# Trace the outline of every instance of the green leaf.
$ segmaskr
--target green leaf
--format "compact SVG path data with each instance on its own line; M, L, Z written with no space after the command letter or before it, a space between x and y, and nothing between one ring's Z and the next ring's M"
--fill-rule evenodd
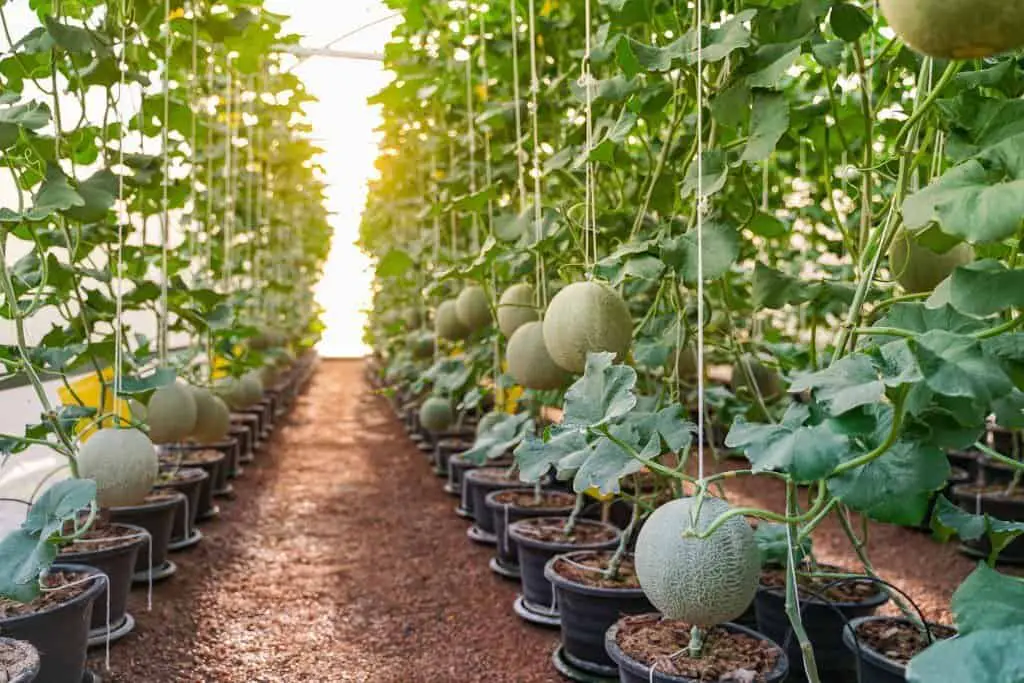
M753 88L776 89L780 87L788 69L792 66L801 53L800 45L792 48L781 44L773 44L761 47L757 52L752 63L761 69L747 76L746 83Z
M399 277L404 275L410 269L414 267L415 263L413 259L404 251L397 249L391 249L379 260L376 270L376 276L380 278L387 277Z
M586 460L579 466L573 481L573 488L576 493L581 493L596 486L601 494L619 493L621 478L640 471L643 466L641 462L630 455L628 451L607 437L600 437L587 452ZM635 444L636 431L625 425L615 425L608 430L615 438L639 451L643 450ZM652 456L657 457L661 453L656 449ZM648 452L645 457L652 454Z
M610 352L588 353L584 375L565 392L563 426L569 428L595 428L625 415L633 409L637 400L633 390L637 380L636 371L625 365L613 365L615 354Z
M1003 629L1021 625L1021 611L1024 607L1024 580L1003 574L981 562L956 590L952 598L951 607L960 636L980 631Z
M713 63L723 60L736 50L748 47L751 43L751 34L746 25L756 17L756 10L748 9L741 11L717 28L708 29L701 48L703 63ZM695 42L691 36L691 51L690 60L692 64L696 62L696 46Z
M871 17L862 9L850 3L843 2L833 6L830 16L830 25L834 33L843 40L850 43L856 42L863 35L871 29L872 23Z
M968 315L985 317L1007 309L1024 307L1024 270L1009 270L1000 262L990 259L985 259L956 268L950 278L949 291L951 305L959 311Z
M917 341L916 352L919 367L927 385L932 391L945 396L966 398L985 405L1010 392L1013 386L998 362L986 356L976 339L940 330L932 330L920 336Z
M96 483L88 479L68 479L53 484L35 501L22 525L22 529L45 540L54 534L60 532L65 521L71 519L96 499Z
M888 313L878 324L879 326L892 327L916 333L923 333L933 330L944 330L950 332L965 334L977 331L984 327L984 323L972 317L963 314L947 304L937 308L930 308L921 303L897 303L891 307Z
M696 162L691 163L687 171L682 190L682 197L686 198L699 192L701 197L708 197L717 193L725 186L728 174L728 159L726 151L718 148L707 151L704 155L700 169Z
M785 96L777 93L757 92L754 97L748 141L740 160L747 162L761 161L770 157L779 141L789 128L789 105Z
M38 102L30 102L0 109L0 124L12 124L30 130L37 130L46 126L50 121L50 111L46 105Z
M107 46L98 39L101 34L91 32L79 27L62 23L47 15L44 19L45 26L55 45L71 53L88 54L106 51Z
M1019 652L1020 643L1024 641L1024 626L1019 624L1004 629L981 631L936 642L913 658L907 666L906 679L909 683L1024 683L1024 661Z
M843 358L821 371L799 375L793 382L790 388L790 392L800 392L813 388L815 398L829 406L833 415L838 415L863 405L869 405L882 400L885 392L885 387L869 357L859 353L854 353Z
M109 169L101 169L86 180L79 183L77 190L84 203L80 206L75 206L64 211L70 218L82 222L97 222L103 219L116 200L118 189L118 179Z
M70 185L67 178L61 169L56 164L48 163L46 177L34 199L34 206L25 214L31 220L42 220L55 212L85 205L85 201Z
M514 451L515 460L520 473L520 479L525 482L534 483L541 480L551 469L567 458L589 451L590 447L584 434L576 429L557 430L547 441L528 434L525 439Z
M12 599L18 602L28 602L38 596L40 591L38 581L39 574L51 565L57 554L57 548L52 544L39 541L38 537L19 528L9 533L0 543L0 597Z
M771 239L781 237L787 234L788 230L785 224L781 220L770 214L758 211L745 227L753 233L758 236ZM756 265L762 265L759 261Z
M987 514L972 514L951 503L945 496L938 496L931 522L932 531L939 540L946 542L955 536L965 541L978 541L984 538L988 540L991 548L989 561L994 563L1004 548L1024 533L1024 522L1010 522L997 519Z
M786 567L789 561L790 549L788 529L787 525L761 521L753 533L760 552L762 567ZM801 540L796 558L801 559L811 553L812 545L812 540L808 537Z
M812 482L825 476L833 470L849 447L846 437L834 431L828 423L811 426L799 424L762 424L750 423L740 416L734 423L727 436L725 443L728 447L742 450L750 462L755 472L770 471L790 473L797 482Z
M482 465L489 460L495 459L517 447L527 435L534 433L534 424L529 412L523 412L516 415L505 415L487 431L477 435L473 447L462 454L463 459Z
M172 368L165 367L157 369L153 372L145 376L122 376L119 395L130 396L145 393L174 382L177 376L176 371Z
M710 219L703 223L701 234L701 249L698 250L696 227L689 231L675 238L667 238L662 241L661 258L663 262L674 269L685 282L692 283L696 282L698 277L698 251L703 253L703 273L706 281L718 278L728 272L740 253L740 241L738 231L731 225L719 220Z

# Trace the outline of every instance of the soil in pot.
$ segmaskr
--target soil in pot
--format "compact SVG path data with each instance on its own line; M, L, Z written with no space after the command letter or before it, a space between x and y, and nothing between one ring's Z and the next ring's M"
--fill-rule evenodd
M932 640L948 639L956 634L955 629L943 625L929 624L930 639L914 624L904 618L881 616L858 618L851 622L850 627L844 630L844 643L860 660L860 683L901 683L905 680L906 666L912 658L931 644Z
M214 482L218 479L220 471L223 467L225 459L223 453L210 449L183 452L172 452L161 456L161 461L166 469L176 469L181 467L198 468L202 469L208 474L208 478L202 482L198 507L196 517L199 521L207 517L214 508L213 498Z
M83 581L90 576L97 576L101 570L82 565L54 565L42 581L48 590L26 605L0 598L0 632L11 638L28 642L43 654L36 683L82 683L85 669L89 626L97 599L103 592L106 583L99 579ZM105 617L105 603L101 603L103 612Z
M191 538L195 525L199 507L203 481L208 479L206 472L199 468L182 468L175 470L161 472L160 477L154 488L158 490L173 491L178 491L184 494L186 498L186 503L178 508L175 514L171 535L171 543L181 542Z
M140 553L135 564L135 572L143 572L164 566L167 561L168 546L170 542L176 515L183 511L187 500L184 494L178 491L157 490L146 497L143 503L133 506L110 508L108 511L111 521L139 526L147 530L152 537L152 552Z
M0 682L7 683L31 683L37 676L40 665L40 660L38 652L32 644L27 642L0 637Z
M538 517L521 520L510 525L508 532L512 540L518 546L521 584L524 599L528 607L553 612L557 610L552 585L545 575L545 566L553 556L571 551L611 549L617 547L621 531L611 524L585 519L578 519L571 535L565 535L567 519L559 517Z
M605 632L623 615L648 613L655 610L643 593L635 572L632 555L627 554L622 559L618 570L614 576L607 576L606 571L614 554L612 550L578 551L552 557L545 566L545 577L554 585L560 617L562 652L569 663L583 671L606 676L616 676L616 664L608 655L605 648Z
M835 580L807 576L801 572L798 576L802 620L814 650L817 666L823 681L834 683L856 682L856 660L843 644L842 639L846 620L871 615L890 598L877 584L864 582L847 582L830 586ZM785 612L785 571L781 569L766 569L761 576L761 583L755 598L755 605L758 631L785 648L794 674L802 674L803 666L798 642ZM818 565L823 572L850 574L849 570L825 565Z
M999 484L984 486L972 484L954 487L951 496L952 501L967 512L975 514L988 514L1003 521L1016 522L1024 522L1024 481L1012 490L1006 484ZM1014 564L1024 564L1024 537L1018 537L1012 541L1003 549L998 558L999 562ZM988 557L991 547L988 538L984 537L975 541L964 541L963 546L972 556Z
M505 489L519 488L523 485L519 479L518 472L502 467L481 467L469 471L464 475L465 499L468 503L468 510L473 514L476 525L478 529L488 534L495 534L495 529L493 517L486 504L486 496L493 491Z
M658 613L624 617L609 629L606 638L606 647L611 658L618 663L622 683L675 683L707 681L749 681L753 683L776 683L784 680L788 672L788 658L776 643L756 632L734 624L724 624L706 630L700 658L688 657L687 650L691 637L691 625L681 621L665 619Z
M116 629L124 621L127 609L127 603L132 583L132 576L138 559L147 554L146 530L138 526L120 522L96 521L91 529L80 539L60 549L58 557L59 562L83 565L93 567L107 575L109 583L110 603L110 629ZM107 627L106 594L108 589L105 584L99 594L99 603L104 609L93 609L90 630L101 632Z
M499 562L504 566L509 568L518 566L518 548L508 533L508 528L512 523L525 519L536 517L568 517L575 506L575 495L559 490L541 489L538 493L534 488L517 488L493 491L486 496L485 504L490 513L492 525L497 538L496 553Z

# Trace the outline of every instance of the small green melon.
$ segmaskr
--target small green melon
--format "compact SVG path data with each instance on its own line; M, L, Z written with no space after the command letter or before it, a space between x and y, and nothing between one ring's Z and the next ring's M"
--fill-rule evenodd
M741 615L750 605L757 590L761 566L759 550L751 526L741 517L731 518L708 538L684 538L683 533L689 529L706 530L714 520L731 508L724 500L708 496L704 498L697 516L697 498L676 499L658 508L645 523L638 536L635 552L635 566L640 585L650 602L667 617L706 627L730 621Z
M445 431L454 421L454 413L452 409L451 402L447 399L436 397L430 397L420 406L419 416L420 424L429 431L435 433Z
M1024 0L881 0L880 7L890 26L904 42L921 53L944 59L970 59L987 57L1008 51L1024 45Z
M225 402L207 389L199 387L192 388L197 410L197 417L195 427L191 435L194 440L203 444L223 441L229 434L231 424L230 419L230 412Z
M619 362L626 357L632 338L632 319L627 305L620 295L607 285L591 281L573 283L560 291L550 302L543 324L545 343L551 357L558 365L570 372L580 374L584 372L587 355L592 352L614 352Z
M464 339L468 336L470 331L460 320L456 310L456 300L446 300L439 305L435 313L435 331L438 338L453 341L458 341Z
M553 361L546 346L544 336L545 324L535 321L520 326L508 341L506 352L509 373L517 383L526 388L543 391L559 388L565 385L569 378L569 373Z
M433 355L435 343L433 335L427 332L414 332L409 336L407 341L408 347L413 358L420 360L429 358Z
M974 258L973 248L965 243L959 243L947 252L940 254L918 243L902 230L894 239L890 249L890 269L897 280L909 293L925 293L930 292L951 274L956 267L970 263Z
M782 384L778 375L773 369L765 367L752 354L745 354L742 358L742 362L748 366L762 396L766 401L778 397L782 392ZM744 387L753 392L753 388L749 385L746 375L738 363L733 365L730 383L733 391L737 391L740 387Z
M186 384L172 383L155 389L147 405L147 421L150 439L155 443L159 444L179 442L187 438L195 428L197 416L196 404L192 391Z
M249 407L259 402L263 396L263 385L260 378L260 374L258 370L248 372L240 378L241 397L244 407Z
M138 429L125 429L105 428L97 431L80 447L77 457L79 475L83 478L95 480L97 487L97 504L104 508L136 505L142 502L150 491L159 472L159 463L157 453L152 441Z
M489 301L486 291L481 286L471 286L464 289L458 296L456 300L456 312L461 323L472 332L485 328L492 323L492 316Z
M498 325L503 335L507 338L511 338L515 331L521 326L539 319L539 314L535 306L535 294L534 289L530 284L522 283L508 288L500 297L497 310Z

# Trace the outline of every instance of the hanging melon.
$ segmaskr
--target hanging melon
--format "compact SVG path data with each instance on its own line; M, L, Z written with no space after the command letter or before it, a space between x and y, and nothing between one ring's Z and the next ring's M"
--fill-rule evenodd
M76 459L80 478L95 480L97 487L97 504L103 508L129 506L141 503L150 491L159 472L159 462L153 441L138 429L125 429L105 428L96 432L80 449Z
M492 323L492 316L489 301L486 291L481 286L471 286L464 289L458 296L456 300L456 312L459 320L470 332L485 328Z
M537 390L549 390L563 387L569 378L569 373L553 361L545 344L543 323L535 321L520 326L508 341L506 352L509 373L517 383L527 388Z
M196 441L203 444L223 441L229 434L231 424L230 419L230 411L224 401L205 388L193 387L192 390L196 406L196 424L191 436Z
M650 602L667 617L706 627L730 621L741 615L749 606L757 590L761 566L759 550L751 527L741 516L731 518L706 539L683 537L688 529L703 531L731 507L721 499L708 496L704 498L697 512L697 497L673 500L654 511L640 531L635 550L635 566L640 585Z
M172 383L155 389L148 403L146 421L149 427L149 436L152 441L159 444L179 442L187 438L192 432L196 424L197 411L193 392L186 384Z
M435 331L438 338L453 341L458 341L466 338L469 334L469 330L460 320L456 310L456 304L455 300L446 300L439 305L435 313Z
M445 431L454 421L454 413L452 409L451 403L448 399L437 397L430 397L421 406L419 413L420 424L426 429L431 432L436 433Z
M965 243L959 243L947 252L940 254L918 243L903 230L894 239L890 249L890 269L897 280L908 293L925 293L930 292L951 274L956 267L970 263L974 258L973 248Z
M696 379L698 370L698 361L696 349L692 346L688 345L684 345L682 349L673 349L669 356L667 367L668 377L677 377L682 380L689 381Z
M782 392L782 384L778 375L773 369L765 367L753 355L747 354L742 357L742 362L747 365L762 396L766 401L778 397ZM747 376L738 362L732 366L730 384L734 392L743 386L753 393L753 389L748 381Z
M498 325L503 335L507 338L511 338L515 331L521 326L539 319L539 314L535 307L535 291L531 285L523 283L514 285L506 290L499 299L497 311Z
M427 332L415 332L408 336L407 344L412 357L419 360L430 358L434 352L435 343L433 335Z
M1024 45L1024 0L881 0L880 7L890 26L904 42L919 52L935 57L947 59L969 59L987 57L1008 51Z
M620 361L626 356L632 339L632 319L628 308L621 296L610 287L601 283L589 281L571 284L559 292L550 302L543 324L544 341L552 360L567 371L579 374L584 372L587 354L593 352L614 352Z
M255 370L248 372L240 378L240 390L243 407L249 407L259 402L263 396L263 385L261 381L259 371Z

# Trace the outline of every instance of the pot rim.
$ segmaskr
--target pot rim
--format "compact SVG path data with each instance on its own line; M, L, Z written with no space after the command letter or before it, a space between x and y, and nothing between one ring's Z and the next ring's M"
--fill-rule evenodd
M907 618L885 615L869 615L852 619L842 628L842 639L845 646L856 656L860 656L867 660L874 665L896 675L905 676L907 666L882 654L858 637L854 638L855 632L862 624L874 621L897 622L905 624L911 623ZM941 625L928 621L928 626L939 626Z
M128 506L119 506L104 508L107 510L119 512L136 512L146 510L157 510L166 507L172 507L180 504L181 500L186 498L186 494L180 491L174 490L169 491L161 491L160 494L170 494L171 497L155 501L144 502L140 504Z
M652 672L649 666L642 664L623 651L618 645L616 637L621 619L613 624L605 633L605 649L610 658L621 668L636 676L653 679ZM789 662L788 657L784 649L767 636L753 629L731 622L719 624L731 632L735 632L754 637L769 643L776 648L778 655L774 669L767 673L767 677L774 677L774 681L782 681L789 670ZM698 683L693 678L658 672L654 671L668 683Z
M958 499L973 500L978 499L986 501L995 501L1006 504L1017 505L1024 508L1024 499L1014 498L1008 498L998 492L980 492L970 493L959 490L969 486L974 486L975 484L971 483L969 484L961 484L953 486L950 492L950 496Z
M136 536L122 545L91 550L82 550L64 553L58 552L58 560L66 559L68 563L83 562L101 557L125 554L147 542L149 532L143 527L133 524L122 522L107 522L108 525L127 529ZM118 540L122 537L110 540Z
M553 516L557 513L572 510L575 504L574 502L566 506L544 507L524 507L511 504L498 502L496 499L498 495L512 491L533 492L534 488L523 486L521 481L518 485L513 487L496 489L486 494L485 499L485 504L488 509L501 510L507 508L511 511L524 511L542 513L534 516L542 516L544 517ZM556 489L541 489L545 492L561 492Z
M621 537L621 530L609 523L582 518L577 520L577 524L595 525L615 531L614 537L608 540L584 544L572 544L564 542L553 542L543 541L522 535L519 531L520 526L535 523L539 520L553 521L564 524L567 519L563 517L534 517L517 521L509 525L508 534L520 547L524 547L547 550L554 550L558 552L568 552L578 550L591 550L604 549L616 545Z
M588 549L559 554L552 557L545 563L544 576L549 582L561 588L580 594L596 597L619 598L619 597L634 598L646 597L641 587L615 587L593 586L574 581L558 573L554 567L558 559L600 552L596 549ZM634 553L627 553L631 557Z
M104 581L93 581L83 592L68 600L52 606L44 610L9 618L0 618L0 626L8 626L26 621L38 617L49 614L86 600L94 600L108 584ZM93 576L105 575L102 571L92 566L71 562L55 562L48 571L64 571Z
M521 488L524 483L517 479L511 480L508 479L496 481L488 479L480 479L484 476L482 471L491 470L491 471L500 470L505 473L508 468L501 466L495 466L485 465L477 467L471 469L464 474L467 479L476 483L491 485L504 489L511 488Z
M219 458L203 461L189 461L187 457L183 457L179 465L180 467L201 468L215 466L223 462L228 457L225 453L214 448L205 447L179 451L186 454L202 451L213 451L218 454ZM172 450L166 454L172 455L176 452Z
M799 603L810 603L820 605L829 605L839 608L849 608L868 607L877 608L890 600L890 595L884 588L875 583L878 592L870 598L860 601L826 601L812 594L800 594ZM779 598L780 591L783 595L786 589L773 586L766 586L760 583L759 577L757 592L770 594ZM843 571L842 567L822 564L821 567Z
M183 479L177 479L169 481L159 482L154 484L154 488L172 488L176 484L185 484L200 483L205 479L209 478L209 474L204 468L192 466L194 467L181 467L176 469L175 472L178 473L186 471L192 474L191 478Z

